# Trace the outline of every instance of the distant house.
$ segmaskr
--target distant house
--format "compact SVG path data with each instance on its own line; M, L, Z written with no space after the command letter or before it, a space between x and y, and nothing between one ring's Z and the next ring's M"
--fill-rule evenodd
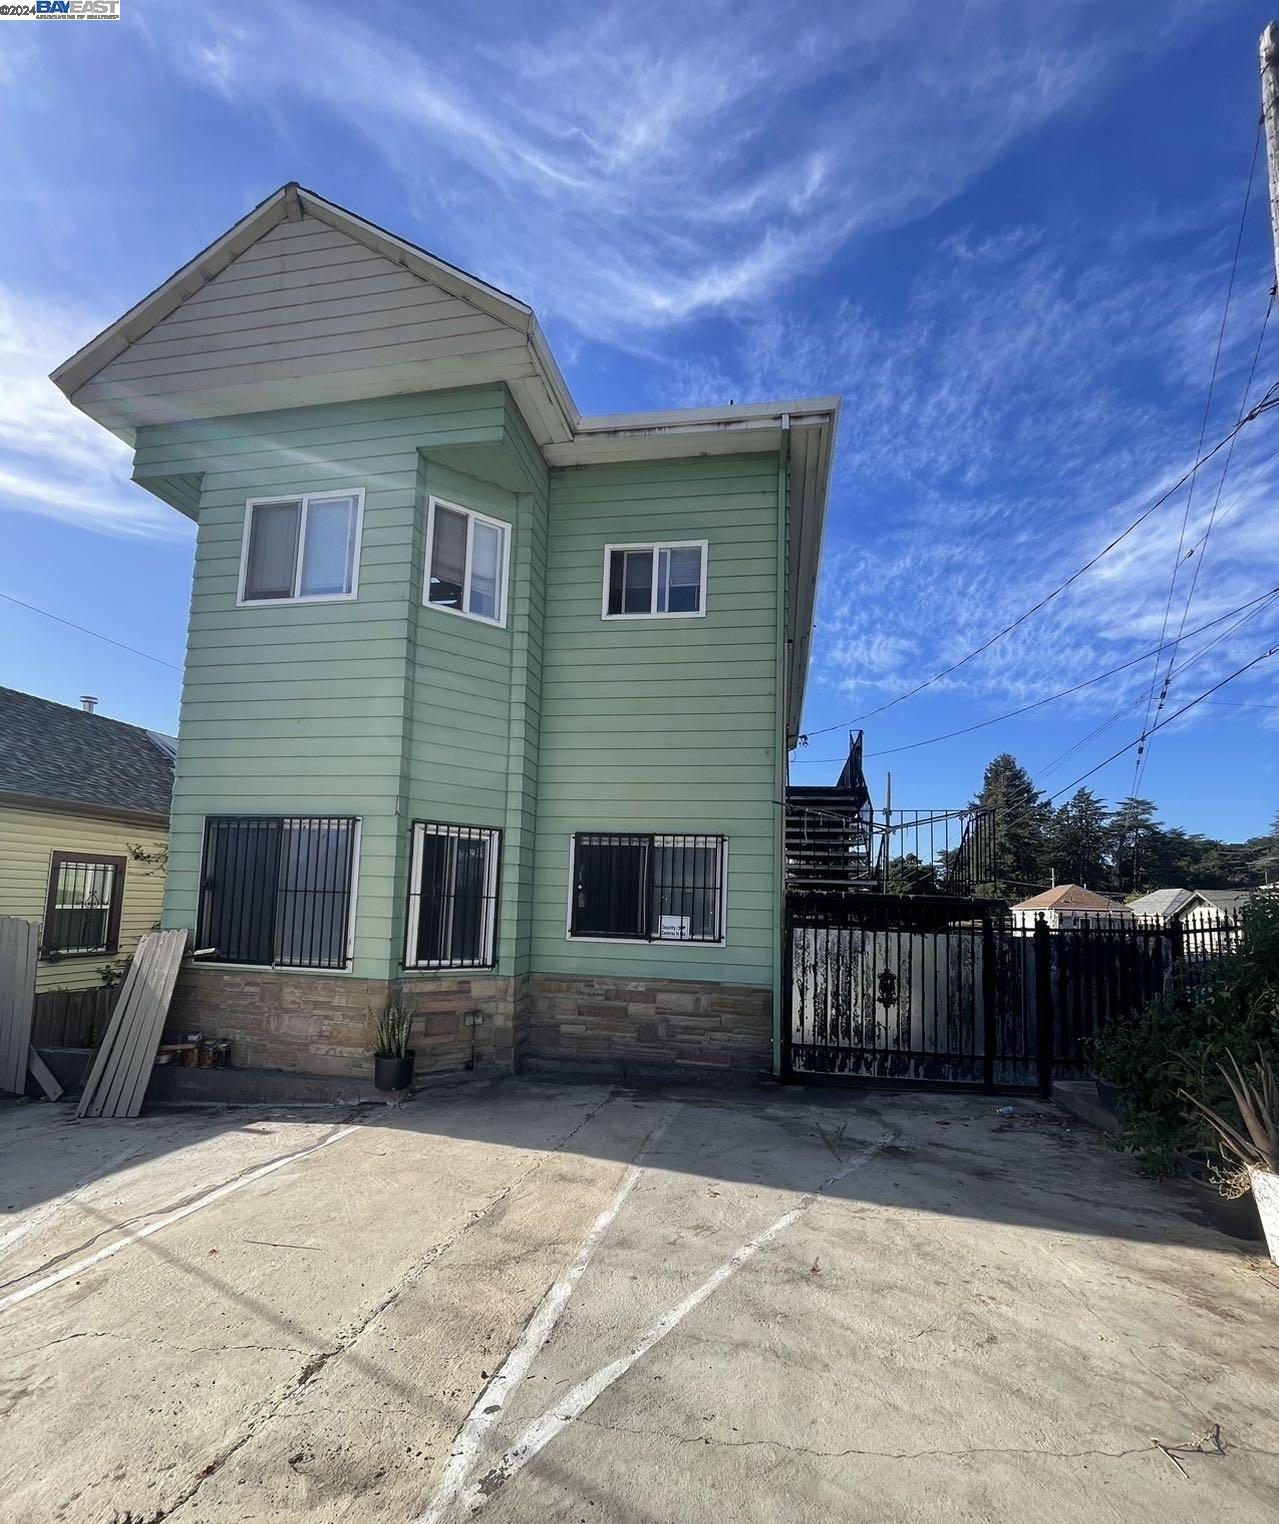
M1254 889L1202 889L1190 891L1189 897L1176 913L1176 920L1218 920L1231 919L1240 913L1259 891Z
M1128 918L1132 916L1132 909L1111 898L1074 884L1065 884L1026 899L1011 907L1014 924L1030 930L1041 916L1051 929L1068 929L1101 918Z
M1195 892L1185 888L1166 888L1152 891L1128 902L1128 909L1135 915L1143 919L1156 920L1163 924L1172 924L1195 897Z
M155 926L161 914L175 745L173 738L100 715L0 687L0 915L16 916L41 925L36 992L90 988L102 983L102 967L130 957L141 934Z

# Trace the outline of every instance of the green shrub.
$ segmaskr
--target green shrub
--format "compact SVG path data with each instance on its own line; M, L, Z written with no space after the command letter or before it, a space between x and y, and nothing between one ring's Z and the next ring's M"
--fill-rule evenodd
M1279 897L1252 900L1245 912L1245 934L1241 948L1197 973L1202 981L1191 988L1179 979L1131 1020L1113 1024L1099 1035L1093 1050L1093 1071L1125 1091L1125 1117L1119 1143L1138 1154L1151 1174L1168 1174L1175 1166L1176 1152L1205 1156L1218 1154L1217 1138L1204 1116L1177 1092L1184 1090L1214 1110L1233 1116L1233 1099L1221 1071L1229 1053L1261 1053L1272 1063L1279 1063Z

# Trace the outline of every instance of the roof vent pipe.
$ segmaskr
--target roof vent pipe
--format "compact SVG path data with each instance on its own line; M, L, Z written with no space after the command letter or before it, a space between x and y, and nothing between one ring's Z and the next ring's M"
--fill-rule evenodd
M80 703L83 710L87 713L94 713L98 701L98 697L86 694L80 695Z

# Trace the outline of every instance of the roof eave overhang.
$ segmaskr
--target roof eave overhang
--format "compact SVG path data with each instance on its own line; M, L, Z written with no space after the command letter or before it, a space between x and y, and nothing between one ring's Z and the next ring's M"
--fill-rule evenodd
M0 790L0 805L108 820L118 820L123 823L151 826L168 829L170 817L165 813L121 806L105 806L72 799Z

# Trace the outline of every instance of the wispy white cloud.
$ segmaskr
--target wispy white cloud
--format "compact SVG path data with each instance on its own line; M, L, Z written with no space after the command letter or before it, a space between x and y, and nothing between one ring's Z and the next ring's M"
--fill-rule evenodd
M950 12L941 26L927 3L827 8L819 22L767 0L688 6L669 1L638 12L632 5L544 6L502 16L486 34L470 8L459 20L446 8L384 13L398 23L378 29L358 14L283 4L225 23L219 13L190 11L152 37L194 80L279 124L281 101L316 110L364 137L397 171L407 196L408 231L432 247L446 211L448 255L592 336L634 343L638 333L766 299L798 276L827 265L852 237L923 215L959 192L1021 137L1099 95L1134 58L1173 44L1206 9L1206 0L1183 0L1163 11L1156 38L1145 17L1094 4L1035 8L1006 0Z
M124 444L72 407L48 378L48 372L103 325L102 317L51 304L47 299L0 284L0 478L0 509L6 512L36 514L97 532L140 537L172 536L183 533L181 518L129 480L131 452Z
M1033 228L1014 227L994 235L956 237L934 251L899 311L887 316L844 302L822 321L778 314L742 328L736 349L677 368L683 402L693 404L814 389L845 392L844 435L836 471L819 608L812 691L852 718L955 662L1055 587L1176 481L1194 457L1230 256L1219 234L1206 235L1190 258L1128 258L1109 237L1076 239L1068 252ZM1218 503L1225 451L1200 471L1189 513L1185 488L1045 610L932 691L981 701L987 711L1033 701L1159 643L1184 516L1186 537L1171 605L1170 636L1178 631L1197 560L1202 565L1185 627L1193 629L1279 581L1279 489L1273 459L1279 447L1279 413L1241 432ZM1268 274L1253 257L1241 272L1208 430L1210 445L1234 422L1258 329ZM1252 655L1279 622L1273 609L1216 646L1174 683L1173 698L1182 702ZM1153 661L1072 701L1078 711L1114 709L1153 672ZM1271 333L1252 395L1279 373L1279 346ZM891 724L908 730L916 709L896 709ZM1217 631L1187 644L1188 656Z

